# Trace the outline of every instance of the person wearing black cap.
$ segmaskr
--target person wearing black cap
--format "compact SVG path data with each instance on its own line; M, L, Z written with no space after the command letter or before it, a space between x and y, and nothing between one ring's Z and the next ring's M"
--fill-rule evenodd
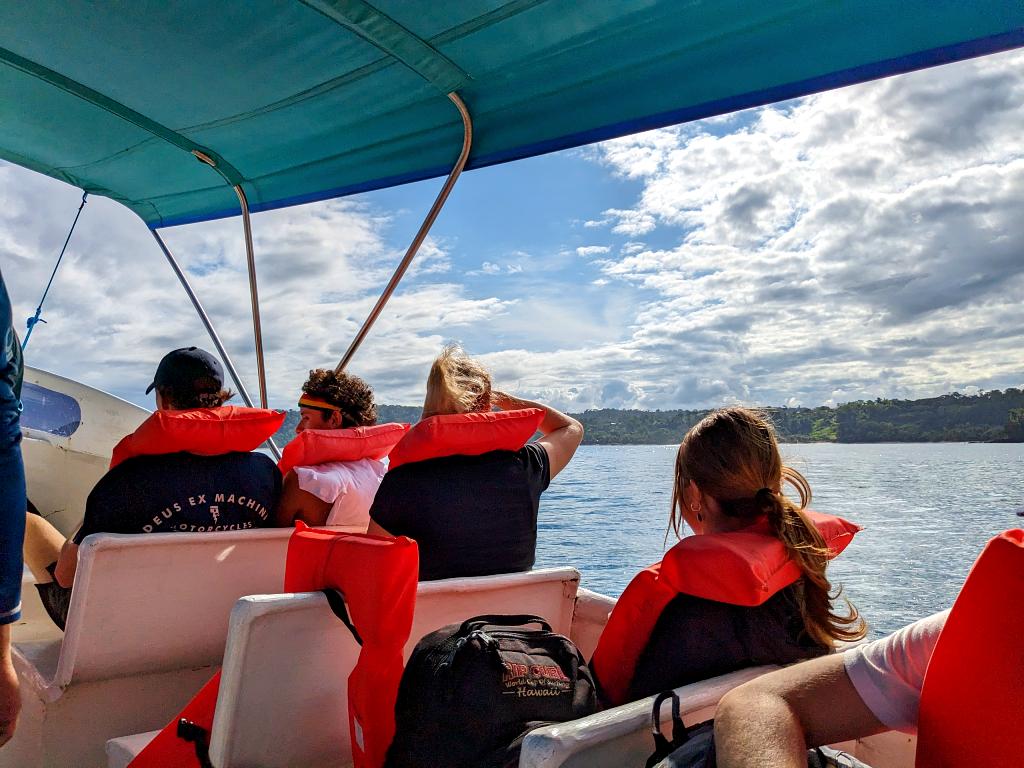
M266 436L254 439L255 448L279 426L284 414L274 425L274 412L221 406L233 395L224 388L223 370L218 360L198 347L174 349L161 360L147 394L155 390L156 412L115 448L110 470L101 478L88 497L82 527L68 540L42 517L28 513L24 560L34 574L44 607L57 625L64 629L77 564L78 546L87 535L98 533L208 532L270 526L281 490L281 476L274 462L268 457L219 440L218 435L231 429L233 424L253 423L255 416L270 424ZM179 412L207 408L201 414L212 418L190 420L189 429L206 424L213 425L209 442L198 453L176 446L165 424L176 420Z
M219 361L208 352L195 346L177 349L165 355L159 364L153 380L146 390L147 395L155 389L157 409L182 410L192 408L212 408L222 406L233 394L223 388L223 370Z

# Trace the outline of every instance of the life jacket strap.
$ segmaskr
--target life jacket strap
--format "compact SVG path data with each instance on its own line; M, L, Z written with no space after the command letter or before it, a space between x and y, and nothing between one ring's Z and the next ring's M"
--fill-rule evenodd
M357 643L362 647L363 641L350 617L345 601L344 597L340 590L329 588L320 590L325 596L332 611L345 625L349 629Z
M185 718L181 718L178 722L177 729L177 736L185 741L193 744L200 768L213 768L209 755L208 739L209 733L207 729Z

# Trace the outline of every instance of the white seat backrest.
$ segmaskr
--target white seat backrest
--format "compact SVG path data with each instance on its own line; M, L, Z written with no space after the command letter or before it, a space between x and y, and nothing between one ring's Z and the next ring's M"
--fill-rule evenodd
M351 753L347 708L347 680L358 658L359 648L348 629L332 614L322 593L252 596L241 598L232 613L219 696L211 738L211 761L220 768L234 768L268 763L276 765L336 765ZM406 659L420 637L438 628L481 614L536 614L548 619L554 630L568 636L580 574L573 568L556 568L517 574L424 582L419 585L412 632L405 650Z
M619 768L623 766L643 765L655 748L651 734L651 716L655 695L570 722L541 727L528 733L522 744L519 768ZM677 688L680 701L680 713L685 724L691 726L712 718L719 699L731 689L776 668L770 665L745 669ZM667 701L662 704L660 720L663 734L669 735L671 726L671 703Z
M555 632L569 636L571 628L575 601L579 585L580 573L571 567L534 570L530 572L485 577L449 579L420 583L417 592L417 602L412 630L404 652L406 660L418 641L425 635L444 626L483 614L534 614L548 620Z
M219 664L222 658L230 613L236 601L244 595L279 591L283 586L285 558L290 529L266 529L237 532L197 533L165 533L145 535L98 534L86 537L79 549L79 563L55 683L63 688L69 683Z

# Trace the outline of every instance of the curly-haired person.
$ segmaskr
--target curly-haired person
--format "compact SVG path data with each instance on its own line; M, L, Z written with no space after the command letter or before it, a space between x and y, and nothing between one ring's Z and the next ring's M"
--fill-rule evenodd
M297 519L314 526L328 525L365 528L369 521L369 509L386 470L384 462L371 458L352 461L331 461L310 466L297 466L285 475L276 521L279 526L292 526ZM306 430L337 430L376 425L377 413L372 391L365 381L356 376L327 369L310 370L298 402L300 418L295 430L297 435Z

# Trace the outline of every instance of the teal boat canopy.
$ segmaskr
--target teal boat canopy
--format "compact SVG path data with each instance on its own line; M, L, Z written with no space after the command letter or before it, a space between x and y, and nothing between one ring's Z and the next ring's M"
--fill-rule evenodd
M254 212L390 186L448 173L462 145L462 122L446 93L459 92L473 116L475 137L468 168L476 168L1024 45L1024 3L1015 0L426 0L136 0L30 0L0 6L0 157L124 204L155 228L239 214L239 202L230 185L242 184ZM213 158L217 169L196 161L195 152Z

